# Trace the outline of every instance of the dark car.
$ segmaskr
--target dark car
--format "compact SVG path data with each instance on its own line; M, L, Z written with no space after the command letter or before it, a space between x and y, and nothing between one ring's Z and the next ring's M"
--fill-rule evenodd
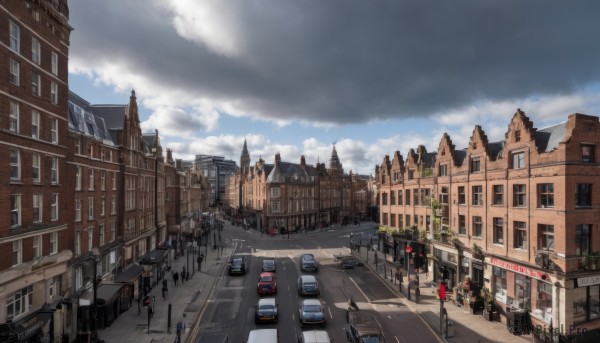
M246 261L244 257L234 257L231 262L229 266L229 274L232 275L242 275L246 273Z
M316 272L318 269L318 264L313 254L307 254L302 254L300 260L300 270L303 272Z
M263 259L262 270L264 272L276 272L276 264L274 259L265 259L264 261Z
M259 323L278 322L278 309L277 304L275 298L267 298L263 299L260 299L255 306L255 323Z
M259 278L257 284L257 292L259 295L270 294L277 294L277 283L275 274L271 272L264 272L259 275Z
M320 294L318 282L314 275L300 275L297 281L297 286L299 296L317 296Z
M299 319L301 327L315 326L319 326L324 327L326 324L326 320L324 310L320 300L316 299L304 299L299 308Z

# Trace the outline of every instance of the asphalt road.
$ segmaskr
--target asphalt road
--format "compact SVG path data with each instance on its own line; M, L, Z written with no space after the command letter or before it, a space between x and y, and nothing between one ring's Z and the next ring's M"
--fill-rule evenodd
M353 269L341 269L334 261L334 255L349 255L350 231L356 235L359 232L371 233L375 230L366 226L341 228L293 235L288 241L287 236L274 238L259 235L226 225L221 234L222 242L235 249L235 255L246 255L249 267L245 276L229 276L225 267L217 283L216 290L201 319L200 335L228 332L233 342L244 342L250 330L261 328L278 328L281 343L296 342L301 332L298 315L298 307L302 299L297 292L296 282L300 273L298 261L300 254L307 252L313 253L319 262L319 271L315 273L320 284L320 299L325 307L327 322L326 330L335 342L346 342L346 311L348 298L352 297L360 309L373 313L382 327L387 342L437 342L437 338L420 318L409 310L382 281L367 268L358 266ZM256 282L262 266L262 260L267 257L276 258L278 290L276 297L279 307L279 322L275 324L267 324L255 325L254 320L254 306L260 298L256 291Z

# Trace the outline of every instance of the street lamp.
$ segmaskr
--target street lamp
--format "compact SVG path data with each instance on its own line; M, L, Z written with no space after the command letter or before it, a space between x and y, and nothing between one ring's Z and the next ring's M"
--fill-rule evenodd
M100 251L96 248L92 248L91 252L93 260L93 280L92 278L93 294L92 317L93 318L92 323L92 339L95 340L97 336L97 265L101 259Z

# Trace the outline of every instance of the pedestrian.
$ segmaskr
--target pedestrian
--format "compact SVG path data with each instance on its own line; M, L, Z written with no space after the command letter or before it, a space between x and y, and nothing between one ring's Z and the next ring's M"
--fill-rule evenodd
M138 292L137 305L138 303L138 317L141 313L141 305L142 299L143 297L141 292Z
M182 275L184 279L186 275L186 270L185 266L182 267L183 275Z
M186 271L185 278L186 276L186 281L189 281L189 271Z
M179 276L178 272L174 270L173 273L173 277L174 285L177 286L177 283Z
M185 275L183 271L182 272L181 270L180 275L182 281L182 285L184 283L185 279Z
M163 278L162 286L162 292L163 300L167 299L166 298L166 295L168 291L168 286L167 279L165 278Z
M181 341L181 334L186 330L185 317L186 316L184 312L183 318L177 323L176 328L176 338L175 342L178 343L182 342Z

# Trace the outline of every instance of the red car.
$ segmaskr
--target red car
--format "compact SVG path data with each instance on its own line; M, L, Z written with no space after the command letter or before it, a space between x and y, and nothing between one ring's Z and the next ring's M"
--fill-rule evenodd
M257 286L257 290L258 294L262 295L267 294L277 294L277 286L276 277L274 273L270 272L262 272L259 276Z

